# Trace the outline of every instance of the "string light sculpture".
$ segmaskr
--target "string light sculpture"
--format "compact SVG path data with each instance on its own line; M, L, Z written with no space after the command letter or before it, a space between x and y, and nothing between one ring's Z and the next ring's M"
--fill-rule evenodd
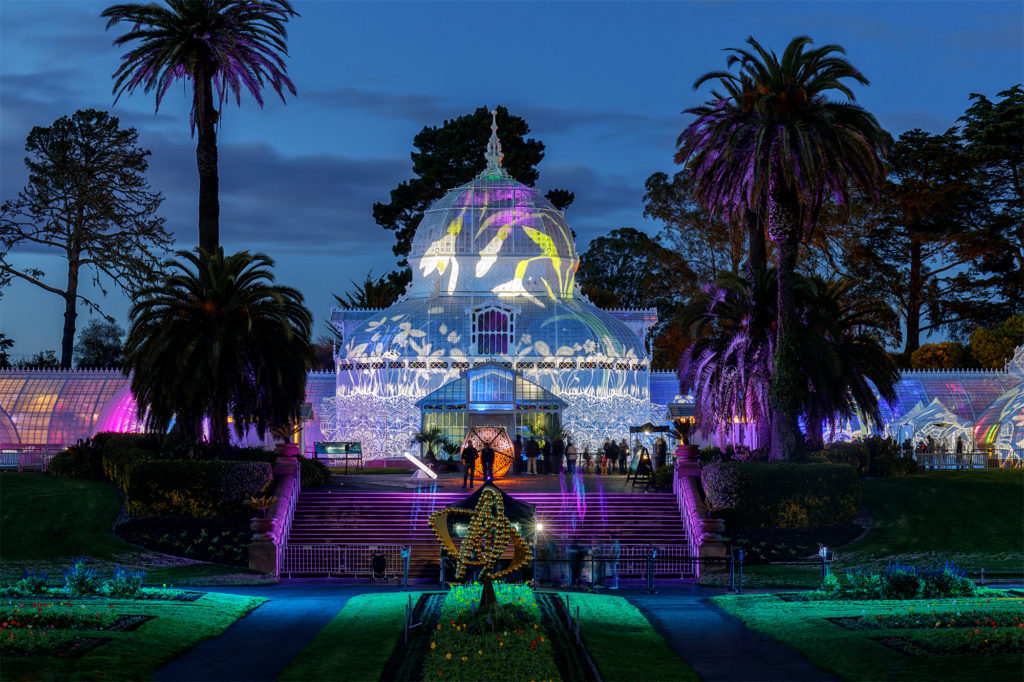
M429 524L439 541L446 550L457 558L456 580L462 580L470 566L481 566L480 580L489 580L507 575L528 564L532 559L532 553L527 543L506 517L501 492L496 488L484 485L475 509L446 508L433 513L429 520ZM468 532L457 547L448 530L448 515L470 516ZM513 559L505 570L495 571L495 563L505 551L510 541L513 545Z

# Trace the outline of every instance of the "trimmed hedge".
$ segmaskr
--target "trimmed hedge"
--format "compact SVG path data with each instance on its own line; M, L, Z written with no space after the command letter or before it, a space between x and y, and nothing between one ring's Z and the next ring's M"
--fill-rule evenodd
M137 463L158 458L158 453L152 450L137 448L128 448L121 446L111 448L109 444L104 449L102 460L103 474L107 479L123 492L127 491L130 471Z
M130 468L126 493L129 514L133 516L190 516L198 518L230 517L247 514L249 510L241 504L246 497L263 495L268 491L273 479L272 466L267 462L172 460L143 460Z
M861 502L861 488L856 469L847 465L779 462L713 462L702 468L702 483L709 506L730 525L749 527L803 528L834 525L849 522L858 515Z

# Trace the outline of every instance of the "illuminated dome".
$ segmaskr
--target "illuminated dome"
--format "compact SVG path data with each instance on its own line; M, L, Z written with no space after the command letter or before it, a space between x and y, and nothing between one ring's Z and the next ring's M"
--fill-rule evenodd
M411 298L438 294L486 293L507 297L534 295L555 298L571 298L578 259L571 232L562 215L539 191L516 181L500 166L501 153L494 123L487 153L488 167L470 182L450 191L427 210L416 231L409 259L413 274L412 283L407 293Z

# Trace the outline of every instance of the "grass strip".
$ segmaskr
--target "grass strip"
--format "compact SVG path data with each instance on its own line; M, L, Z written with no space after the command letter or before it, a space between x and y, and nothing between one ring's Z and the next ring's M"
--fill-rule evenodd
M70 600L75 605L84 604L102 611L112 606L115 613L122 614L156 616L134 631L90 631L87 636L107 639L105 643L77 659L60 658L51 656L6 656L0 669L0 680L128 680L151 679L156 670L206 639L219 635L229 626L266 600L262 598L210 593L193 602L162 602L143 600L95 598Z
M293 660L280 676L279 680L311 681L326 680L341 682L348 681L378 680L403 630L404 608L411 594L414 604L422 592L393 593L365 594L350 599L340 613L331 620Z
M940 646L947 651L963 650L954 639L978 635L968 628L941 631L935 627L935 613L975 613L980 617L1006 611L1020 611L1021 598L970 598L900 601L896 600L787 602L774 595L731 595L713 598L716 604L751 627L799 651L815 666L848 680L1019 680L1024 664L1024 653L975 654L952 653L937 655L909 656L882 643L887 638L915 638L932 648ZM827 619L858 618L883 624L889 619L900 616L920 621L920 629L896 628L847 629ZM1005 633L1013 628L996 629Z
M621 597L574 593L569 595L569 608L574 618L577 605L580 609L581 632L590 655L604 680L608 682L646 680L698 680L697 674L673 652L664 639L637 608Z
M0 476L1 503L0 508L0 535L3 539L3 552L0 564L0 583L14 582L27 570L48 573L51 587L61 585L61 571L70 565L72 558L85 554L104 575L109 575L115 564L147 572L145 585L262 584L277 582L275 578L242 567L180 559L142 549L115 536L111 530L121 505L121 496L111 484L98 481L55 478L43 473L23 473L2 472Z

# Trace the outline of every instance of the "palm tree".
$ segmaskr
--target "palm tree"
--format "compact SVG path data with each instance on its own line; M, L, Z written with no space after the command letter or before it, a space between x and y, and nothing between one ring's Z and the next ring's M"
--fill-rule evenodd
M241 90L246 89L262 108L263 104L262 89L268 85L284 100L284 89L295 95L295 87L287 75L283 56L287 56L285 23L296 14L287 0L167 0L167 8L154 3L112 5L100 14L108 20L106 29L120 22L130 23L132 28L114 41L115 47L133 43L132 49L122 56L122 63L114 74L117 99L141 86L146 94L155 89L157 111L169 87L181 78L192 83L191 127L193 135L198 131L196 155L199 175L199 246L212 254L219 245L218 155L216 128L225 99L230 92L240 106Z
M719 440L728 438L727 425L740 421L752 425L761 446L770 441L770 423L769 388L771 380L771 360L774 341L775 313L773 304L775 280L774 271L765 271L753 289L742 275L722 271L718 278L687 304L682 317L694 340L681 357L678 374L682 392L695 391L695 420L705 436L718 428Z
M298 290L274 284L273 261L265 255L240 252L226 257L220 248L211 254L202 249L178 252L179 260L169 261L163 282L141 289L135 296L125 351L128 368L132 370L131 389L137 401L139 413L153 430L165 431L173 417L186 439L201 440L203 420L208 418L210 443L229 442L229 415L239 436L250 426L254 426L262 439L269 429L297 421L305 393L306 373L314 358L309 336L313 319Z
M339 308L346 310L365 309L384 309L390 307L404 291L387 274L375 279L369 271L364 282L360 283L350 280L354 288L343 296L333 293Z
M694 88L716 78L723 92L712 91L714 100L686 111L697 117L678 138L677 163L686 163L695 177L697 200L706 208L758 229L762 216L777 251L777 308L780 312L774 351L771 402L773 414L773 456L790 456L797 448L800 373L794 333L796 328L794 281L799 242L812 232L825 202L848 203L852 188L863 195L876 197L885 172L881 160L888 138L873 116L852 102L855 96L844 82L848 78L866 86L868 80L841 55L846 53L838 44L807 50L811 39L805 36L792 39L780 59L751 38L747 38L752 50L729 49L728 67L738 66L738 72L718 71L705 74L695 82ZM833 90L843 94L850 102L834 102L824 96Z
M879 300L852 296L854 282L850 280L827 281L818 276L800 278L797 295L802 322L799 340L803 358L813 354L817 361L806 365L806 393L802 400L806 424L807 444L810 449L823 449L823 425L829 423L834 431L841 422L857 415L866 426L881 425L878 395L891 403L895 398L895 387L899 379L899 373L895 363L880 341L891 309Z
M426 460L432 463L436 460L435 451L441 448L446 439L443 430L436 426L428 426L417 431L411 439L410 444L417 444L427 447Z
M880 423L878 396L893 401L899 372L880 340L889 311L883 302L858 298L852 294L853 282L846 280L830 282L816 276L797 276L795 295L799 322L797 341L800 357L813 357L817 360L803 367L803 377L796 390L800 413L806 417L808 443L815 449L822 448L822 427L827 423L834 427L856 414L867 424ZM777 276L773 270L767 270L755 294L744 277L726 272L688 304L687 315L695 341L684 353L679 372L682 391L694 386L696 393L695 416L705 434L737 419L754 424L762 444L768 439L769 393L776 312L772 303Z

